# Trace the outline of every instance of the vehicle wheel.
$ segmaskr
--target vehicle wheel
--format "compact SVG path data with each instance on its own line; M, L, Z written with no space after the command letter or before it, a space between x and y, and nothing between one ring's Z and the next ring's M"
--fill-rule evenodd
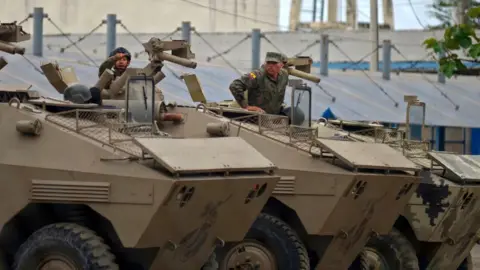
M201 269L202 270L217 270L219 269L219 265L216 259L216 255L214 251L210 256L208 260L203 266Z
M310 267L307 250L295 232L283 221L271 215L263 213L259 215L242 242L228 244L220 250L217 250L217 256L221 270L238 269L282 270L310 270Z
M361 270L379 269L386 270L419 270L419 265L415 250L407 238L400 232L393 228L389 235L371 238L357 259L358 260L357 264Z
M103 243L103 240L92 231L76 224L68 223L57 223L43 227L32 234L20 247L15 256L13 270L30 270L34 269L43 270L49 269L82 270L118 270L119 268L115 261L114 255L109 251L109 247Z
M471 254L469 254L469 255L462 263L458 268L457 270L472 270L474 269L473 262Z

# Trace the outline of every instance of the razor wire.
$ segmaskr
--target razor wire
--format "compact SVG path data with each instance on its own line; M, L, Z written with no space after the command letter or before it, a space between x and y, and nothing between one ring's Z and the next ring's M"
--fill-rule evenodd
M368 73L363 70L360 70L375 86L393 102L395 107L398 107L399 103L380 85L367 74ZM352 58L348 56L348 54L341 49L334 41L330 40L330 42L339 52L350 60L350 61L354 62Z
M97 67L98 67L97 63L89 56L76 44L73 41L59 26L52 21L50 17L47 16L46 18L61 34L63 36L70 41L70 43L78 49L85 57Z
M21 56L34 68L35 72L36 71L43 75L44 75L44 72L40 69L29 59L24 55Z
M72 47L72 46L76 46L77 44L81 42L94 33L101 27L106 23L103 19L100 24L95 27L90 31L86 34L80 37L74 42L64 47L60 48L60 53L64 53L65 51L66 50Z
M163 40L164 40L170 37L171 37L176 34L179 30L179 28L176 28L176 29L168 34L162 38L160 39ZM136 52L134 54L134 58L138 58L138 56L139 56L146 53L146 51L142 50L144 51Z
M34 16L31 14L29 14L29 15L19 22L16 24L21 25L26 22L31 18Z
M331 94L330 92L325 89L318 83L313 85L315 85L315 86L321 90L328 96L330 97L332 102L334 103L336 101L336 97Z
M282 51L283 50L280 50L278 46L274 45L276 44L274 43L266 36L262 34L261 37L267 41L271 46L275 48L275 50L278 50L276 51L282 54L285 55Z
M143 46L143 44L141 40L132 32L121 22L120 21L120 26L131 36L142 46ZM177 79L182 80L182 77L176 73L173 69L170 68L166 65L164 65L165 69L169 70Z
M224 55L228 53L232 50L237 47L244 42L250 38L251 36L252 35L248 34L247 35L232 46L228 49L220 53L216 53L215 55L208 57L207 57L206 61L209 62L214 59L218 57L222 57Z
M355 61L348 66L344 68L342 68L343 71L347 70L352 67L357 66L361 63L366 60L366 58L374 54L375 53L379 50L381 46L377 46L377 48L373 50L369 53L364 56L357 61Z
M423 78L429 83L446 99L454 106L456 111L458 111L460 107L458 104L457 104L443 91L433 82L425 75L423 70L420 70L420 73ZM395 46L392 46L393 50L395 51L403 58L407 61L409 61L407 57Z
M295 54L295 56L299 56L308 50L313 47L317 44L320 43L320 40L315 40L315 41L306 46L306 47L299 52Z
M234 70L240 75L243 75L243 73L239 70L232 64L222 55L215 49L213 45L208 42L199 32L194 29L193 32L208 46L218 55L222 58L222 60Z

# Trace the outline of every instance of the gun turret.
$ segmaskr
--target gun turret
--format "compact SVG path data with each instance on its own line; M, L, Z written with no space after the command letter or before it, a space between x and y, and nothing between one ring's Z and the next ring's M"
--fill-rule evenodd
M312 60L310 57L297 57L295 58L288 58L286 62L284 62L285 66L284 68L287 69L288 73L293 76L310 81L315 83L319 83L320 82L320 78L311 74L310 75Z
M191 68L196 68L197 63L188 59L194 58L194 54L190 50L190 45L186 42L182 40L163 41L157 38L153 37L146 43L142 44L149 56L149 60L152 62L159 62L168 61L180 65ZM172 54L166 53L164 51L172 51Z
M31 35L22 30L22 26L16 24L16 22L11 23L0 23L0 51L2 51L11 54L19 54L23 55L25 52L25 48L14 46L16 45L10 44L25 41L30 39Z

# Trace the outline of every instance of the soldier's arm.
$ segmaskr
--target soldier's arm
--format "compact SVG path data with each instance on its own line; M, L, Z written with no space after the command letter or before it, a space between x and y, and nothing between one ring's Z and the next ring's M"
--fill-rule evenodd
M257 80L257 73L253 71L253 72L248 73L243 75L239 78L234 80L230 85L229 88L233 96L237 102L242 108L247 108L248 104L247 100L245 100L244 92L248 90L249 89L257 88L258 87Z
M100 77L105 70L108 69L112 69L116 62L116 56L113 56L108 58L100 65L99 70L98 76Z

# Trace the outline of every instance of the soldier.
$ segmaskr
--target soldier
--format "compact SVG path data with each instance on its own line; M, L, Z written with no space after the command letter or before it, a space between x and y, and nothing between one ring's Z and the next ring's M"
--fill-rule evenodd
M275 114L290 116L290 108L285 108L283 104L286 88L288 84L288 71L283 68L286 61L286 56L282 54L273 52L267 52L264 65L260 68L242 76L231 83L229 88L238 104L243 108L249 111L254 111L262 113ZM300 125L304 119L304 115L300 110L296 110L296 118L293 124ZM248 92L248 100L245 100L244 91Z
M120 77L129 65L131 60L131 56L130 52L126 49L122 47L118 47L110 53L109 58L108 58L103 62L99 68L99 71L98 76L100 77L105 70L108 69L113 69L114 75L116 77Z

